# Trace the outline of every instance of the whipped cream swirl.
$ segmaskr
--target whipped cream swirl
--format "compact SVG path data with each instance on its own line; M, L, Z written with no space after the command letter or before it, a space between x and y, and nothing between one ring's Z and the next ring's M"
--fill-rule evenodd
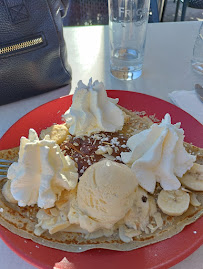
M75 92L73 96L73 100L72 105L68 111L67 110L63 116L65 120L67 125L70 126L69 130L70 134L78 136L81 135L89 135L96 132L103 131L110 132L114 132L122 129L124 122L124 115L121 109L116 106L118 99L113 99L108 97L102 82L95 81L93 84L91 78L87 86L80 81L78 83L78 87Z
M187 153L183 145L184 133L183 129L180 128L180 122L173 125L171 123L171 118L169 114L166 114L164 118L160 124L153 124L150 128L139 133L129 138L126 145L131 149L131 152L126 152L121 154L122 161L130 166L133 171L136 175L139 185L152 194L158 181L164 190L176 190L180 188L181 184L177 177L182 177L184 173L192 167L196 157Z
M78 176L77 169L73 160L68 156L64 156L61 151L59 146L47 136L42 140L39 140L38 136L34 129L29 129L29 138L21 137L20 144L19 159L9 167L7 177L11 179L10 190L13 197L18 203L19 206L30 206L36 204L41 208L49 208L54 206L56 200L64 189L69 190L73 189L77 186Z

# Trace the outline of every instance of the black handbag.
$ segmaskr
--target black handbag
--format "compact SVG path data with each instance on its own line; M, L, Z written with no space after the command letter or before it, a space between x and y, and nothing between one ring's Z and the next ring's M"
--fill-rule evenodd
M71 69L68 63L66 46L63 35L63 28L62 17L65 16L68 6L68 0L0 0L0 105L8 103L56 89L70 83L71 79Z

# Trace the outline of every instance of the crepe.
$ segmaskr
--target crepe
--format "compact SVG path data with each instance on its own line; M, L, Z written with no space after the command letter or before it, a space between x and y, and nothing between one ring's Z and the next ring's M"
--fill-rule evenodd
M203 212L203 192L192 192L195 193L198 200L201 204L200 206L194 206L190 205L188 210L183 215L176 217L167 216L163 213L161 213L163 221L162 229L158 229L153 233L148 233L150 234L143 233L139 236L133 237L133 241L126 243L121 241L117 233L115 233L109 237L102 237L94 239L85 239L83 235L79 233L61 231L51 235L48 231L44 232L41 236L36 236L34 233L35 226L38 222L36 216L39 209L37 206L31 207L20 207L15 204L8 203L0 191L0 206L1 210L0 217L0 224L2 225L12 232L24 238L33 240L35 242L49 247L72 252L82 252L91 249L100 248L123 251L127 251L135 249L167 239L182 231L186 225L192 223L202 216ZM141 117L135 112L128 111L127 109L121 108L126 114L127 119L122 131L121 132L128 136L149 128L153 122L148 117ZM203 165L203 150L185 142L185 147L188 152L197 156L196 162ZM18 148L0 151L0 158L7 159L14 159L18 157ZM6 179L0 182L1 191L6 181Z

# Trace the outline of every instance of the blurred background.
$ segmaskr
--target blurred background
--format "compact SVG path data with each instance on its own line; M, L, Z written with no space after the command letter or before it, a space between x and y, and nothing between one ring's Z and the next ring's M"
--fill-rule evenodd
M203 0L150 0L150 11L149 22L162 22L185 21L203 21ZM93 25L104 25L108 24L108 0L69 0L69 7L67 15L64 19L64 26Z
M196 0L189 2L188 1L188 6L186 7L186 11L184 20L187 21L203 21L203 0ZM177 0L167 0L166 3L165 10L163 18L163 22L170 22L174 21L177 4ZM183 5L184 0L182 0L181 2L180 0L178 11L177 21L180 21Z

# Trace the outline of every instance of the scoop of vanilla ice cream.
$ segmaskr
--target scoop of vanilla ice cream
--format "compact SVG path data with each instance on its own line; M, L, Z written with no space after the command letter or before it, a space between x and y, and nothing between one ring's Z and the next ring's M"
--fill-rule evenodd
M165 117L160 124L153 124L150 128L139 133L129 138L127 145L131 150L131 152L127 152L121 153L121 158L123 162L131 166L132 171L135 173L139 183L143 188L149 192L154 193L156 182L160 182L160 184L164 190L177 190L181 185L181 184L177 177L182 177L185 172L191 168L196 158L196 157L187 153L183 145L184 135L184 131L180 127L180 123L173 125L171 123L171 118L169 114L166 114Z
M104 228L111 229L115 223L122 219L126 214L132 206L136 195L137 185L138 185L137 180L133 172L126 165L118 163L108 160L103 160L90 166L80 178L80 181L78 185L77 196L77 202L79 210L87 217L81 217L80 227L92 232L93 231L89 225L89 219L94 220L94 229ZM86 220L88 221L88 225L87 226ZM95 221L97 224L95 227Z
M64 189L69 190L73 189L77 186L78 176L77 169L73 160L68 156L64 156L61 151L59 146L47 136L42 140L39 140L37 133L33 129L29 129L29 138L22 137L21 139L18 162L14 163L9 167L7 177L11 180L10 185L10 191L13 198L17 201L19 206L28 206L36 204L42 208L49 208L54 206L56 200Z
M96 81L93 84L90 78L88 86L79 81L78 85L73 96L73 100L72 105L68 111L67 110L63 116L65 120L67 125L70 126L69 130L70 134L75 135L89 135L92 133L100 131L113 132L117 131L122 129L124 122L124 115L121 109L120 109L115 105L118 103L118 99L112 99L108 97L104 87L103 83Z

